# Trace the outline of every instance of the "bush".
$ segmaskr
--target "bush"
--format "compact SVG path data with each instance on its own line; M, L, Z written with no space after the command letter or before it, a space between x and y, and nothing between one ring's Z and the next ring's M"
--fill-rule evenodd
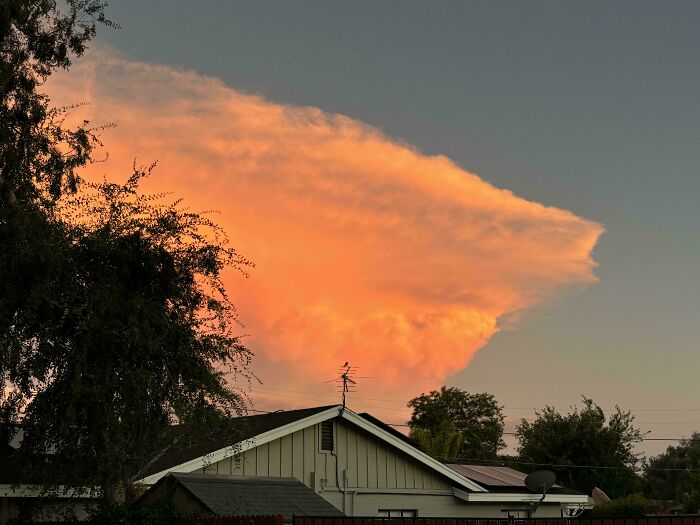
M595 506L591 513L593 517L603 517L607 518L616 517L643 517L658 510L655 505L641 494L638 493L629 495L604 503Z

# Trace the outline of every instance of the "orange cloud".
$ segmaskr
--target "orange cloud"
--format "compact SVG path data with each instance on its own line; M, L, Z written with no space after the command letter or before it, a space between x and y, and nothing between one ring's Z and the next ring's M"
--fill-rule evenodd
M110 161L92 166L92 173L124 178L135 156L144 164L159 160L148 189L183 195L191 208L221 210L220 220L239 251L257 264L248 281L233 273L227 277L228 289L238 307L256 359L255 370L267 388L317 392L342 362L348 360L366 375L378 377L364 381L360 396L403 399L440 384L449 375L463 368L499 329L503 318L523 311L566 288L594 282L592 252L603 227L564 210L531 202L495 187L442 156L428 156L364 123L314 108L285 105L234 90L217 79L163 66L129 61L108 50L95 51L66 74L55 76L46 88L56 104L91 102L79 115L96 123L115 122L118 126L104 135ZM265 390L255 396L264 405L321 403L320 399L279 398L280 392Z

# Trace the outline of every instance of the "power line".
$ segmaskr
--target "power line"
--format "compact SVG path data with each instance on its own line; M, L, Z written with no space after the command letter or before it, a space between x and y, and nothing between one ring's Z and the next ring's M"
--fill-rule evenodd
M509 464L518 465L525 465L542 467L563 468L591 469L614 470L632 471L629 467L619 466L584 465L570 464L541 463L512 460L488 460L469 458L433 456L440 461L453 462L457 461L461 462L482 463ZM700 471L700 468L649 468L644 471L680 471L685 472Z
M700 408L687 407L681 408L646 408L624 409L622 410L633 412L700 412ZM283 389L268 387L259 387L255 390L266 390L284 392L326 397L335 397L333 394L321 392L315 392L301 391L289 389ZM353 399L362 400L378 401L399 404L406 406L407 401L383 398L374 398L353 396ZM503 410L523 410L534 411L541 410L545 407L516 407L504 406ZM612 408L603 408L602 410L606 412L614 412L618 409ZM387 406L382 408L396 408ZM700 422L687 422L690 423L700 423Z
M433 456L441 461L457 462L485 463L500 464L525 465L542 467L565 468L616 470L633 470L627 467L613 466L590 465L562 464L529 462L514 460L506 460L502 459L492 460L443 456ZM700 471L700 468L647 468L643 471L670 472L691 472ZM247 411L265 414L270 414L275 412L253 409ZM678 440L675 438L645 438L645 440ZM409 425L386 423L390 426L401 426L406 427ZM515 435L515 433L510 433L504 432L504 434Z
M700 441L700 437L698 438L671 438L649 437L640 439L643 441L680 441L684 440L693 441ZM389 423L385 423L386 425L394 427L404 427L408 428L411 425L405 424ZM503 435L513 436L517 436L517 432L502 432Z
M279 389L268 387L259 387L252 391L258 390L280 392L285 392L284 396L308 400L324 401L335 400L336 396L331 394L306 392L288 389ZM700 421L651 421L649 422L639 421L635 423L640 425L695 424L700 424ZM641 441L652 441L675 442L691 439L684 437L677 438L665 437L644 437ZM637 409L637 411L646 411L650 412L661 411L669 412L674 411L700 411L700 409L686 408L682 409ZM371 408L383 410L396 410L396 407L370 405L363 403L359 404L364 408ZM397 427L408 427L408 424L399 424L393 423L387 425ZM513 419L507 418L511 421L516 421L524 419L527 421L533 421L533 418L523 418ZM353 396L354 401L356 399L380 400L377 398L366 398ZM503 434L509 436L516 436L516 432L504 432ZM275 396L274 392L262 392L263 394ZM520 407L510 408L513 409L521 409L536 410L534 409ZM304 394L302 395L293 395L295 394Z

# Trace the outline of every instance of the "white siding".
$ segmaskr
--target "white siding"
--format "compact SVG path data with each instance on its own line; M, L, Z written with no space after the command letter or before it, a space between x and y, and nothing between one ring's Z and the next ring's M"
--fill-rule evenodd
M295 477L313 489L349 516L377 516L380 509L417 510L418 516L471 517L502 517L507 509L524 508L524 505L501 503L486 504L466 503L451 494L452 481L362 429L342 420L335 419L335 453L320 451L320 425L311 426L257 447L235 457L226 459L208 466L202 471L221 474ZM537 517L560 517L559 505L541 505Z

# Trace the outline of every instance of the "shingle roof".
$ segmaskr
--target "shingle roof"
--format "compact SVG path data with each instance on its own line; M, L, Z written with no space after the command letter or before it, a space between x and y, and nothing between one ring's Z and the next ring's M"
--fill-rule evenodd
M230 446L263 433L286 425L332 408L337 405L324 406L295 410L272 412L273 413L238 417L234 419L230 427L208 431L199 430L193 434L193 439L181 438L180 443L170 448L160 455L139 477L145 477L171 468L191 460ZM173 427L174 437L186 436L191 429L184 427Z
M294 516L340 517L345 515L307 486L295 478L252 477L242 476L233 477L216 475L172 473L164 479L172 478L188 491L215 515L222 516L283 515L286 522Z
M362 418L379 427L390 434L406 443L414 448L421 449L417 442L410 438L406 435L400 432L393 427L387 424L368 413L365 412L357 414Z

